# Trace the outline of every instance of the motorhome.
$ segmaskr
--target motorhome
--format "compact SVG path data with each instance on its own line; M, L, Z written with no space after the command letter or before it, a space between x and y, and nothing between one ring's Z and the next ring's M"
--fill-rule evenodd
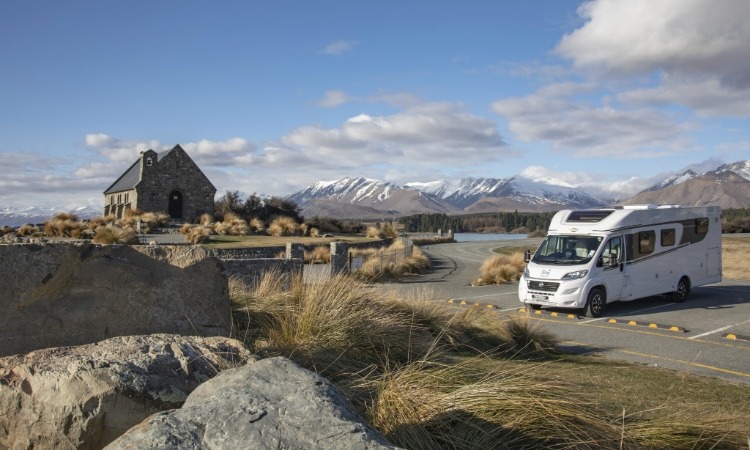
M527 255L528 264L520 280L518 290L519 299L531 310L543 307L575 308L592 317L601 317L607 304L617 301L625 301L665 294L678 303L684 301L693 287L721 281L721 209L715 206L703 207L684 207L673 205L630 205L599 209L577 210L563 210L553 216L548 234L533 256Z

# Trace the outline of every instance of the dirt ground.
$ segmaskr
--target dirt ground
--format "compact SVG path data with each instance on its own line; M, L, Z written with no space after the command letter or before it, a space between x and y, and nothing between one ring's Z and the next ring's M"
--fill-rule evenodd
M750 281L750 234L728 234L722 236L722 260L723 278Z

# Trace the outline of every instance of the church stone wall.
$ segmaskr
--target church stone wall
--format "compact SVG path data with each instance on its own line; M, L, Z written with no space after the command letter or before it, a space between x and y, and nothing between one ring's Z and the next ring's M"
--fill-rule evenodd
M191 222L202 214L207 213L213 214L214 208L214 198L216 190L204 174L186 153L177 149L174 149L160 160L156 161L150 166L142 163L142 173L141 180L136 187L137 193L137 208L144 211L169 212L170 194L176 191L182 193L182 221ZM148 157L148 151L143 156Z

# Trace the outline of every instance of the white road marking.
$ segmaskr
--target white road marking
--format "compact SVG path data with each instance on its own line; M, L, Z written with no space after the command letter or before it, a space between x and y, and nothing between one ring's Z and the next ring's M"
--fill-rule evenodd
M707 332L694 336L687 338L690 339L695 339L709 335L713 334L732 328L731 324L730 326L727 326L723 327Z
M750 319L749 319L742 322L736 324L730 325L723 327L710 331L694 336L687 338L690 339L696 339L705 336L721 332L734 327L750 322Z

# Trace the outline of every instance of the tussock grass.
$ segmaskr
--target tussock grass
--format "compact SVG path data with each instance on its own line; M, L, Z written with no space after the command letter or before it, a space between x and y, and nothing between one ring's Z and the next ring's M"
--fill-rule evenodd
M24 224L16 230L16 234L19 236L31 236L35 234L40 232L40 230L37 226L30 224Z
M186 237L186 241L193 244L200 244L205 243L209 241L212 234L215 234L212 227L207 225L195 225L187 228Z
M270 236L293 236L303 234L300 229L300 226L293 218L285 216L275 218L268 227L267 231Z
M131 228L123 228L113 225L108 225L106 226L101 226L96 229L93 239L93 243L104 244L129 244L137 242L137 237L135 231Z
M708 380L676 375L669 371L547 352L554 347L554 338L517 317L504 322L487 310L477 307L455 312L444 305L427 301L429 292L415 292L406 298L371 288L350 277L340 276L309 285L269 272L251 287L238 278L229 279L234 321L233 335L261 356L283 355L332 380L364 417L396 445L412 449L589 448L741 448L745 444L747 419L738 421L737 412L747 410L750 395L739 387L728 395L728 409L698 401L692 404L679 403L674 397L685 385L690 398L717 398ZM527 351L533 351L536 356L530 361Z
M473 285L505 284L517 281L520 277L526 265L523 254L516 252L509 256L505 255L494 255L484 261L480 269L480 276L474 281Z
M430 259L416 246L412 247L412 253L410 257L405 256L404 243L400 240L396 240L390 246L377 249L356 249L352 251L352 256L364 258L362 267L353 273L356 277L369 282L380 282L395 281L427 271L431 268Z
M311 251L304 251L304 263L309 264L316 263L329 264L331 260L330 246L325 246L322 245L314 247Z

